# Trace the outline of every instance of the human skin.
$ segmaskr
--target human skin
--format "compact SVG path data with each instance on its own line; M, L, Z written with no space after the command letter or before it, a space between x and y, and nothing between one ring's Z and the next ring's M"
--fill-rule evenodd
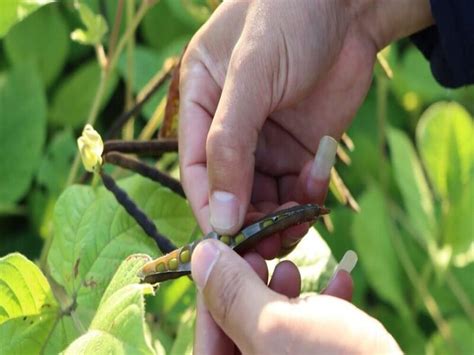
M231 0L223 3L193 38L186 51L181 68L179 146L182 183L193 210L203 231L208 232L212 229L225 234L234 234L251 214L266 213L288 205L291 201L323 203L327 189L330 165L334 157L319 152L330 151L329 144L317 149L323 135L339 139L349 125L367 93L377 52L391 42L428 26L433 23L428 0L297 0L265 0L243 1ZM359 349L354 341L360 337L343 337L348 341L341 345L340 331L347 326L344 311L354 323L367 324L366 335L370 335L368 342L373 345L373 329L381 327L379 323L339 298L324 296L308 302L283 300L288 303L300 305L302 321L283 319L274 326L285 330L277 340L298 344L297 337L312 334L313 345L322 350ZM256 348L245 343L260 338L273 342L255 330L244 339L220 321L213 306L217 301L207 286L201 285L196 338L196 352L212 353L221 348L221 343L236 344L244 352L253 352ZM263 242L255 250L266 258L272 258L306 232L308 225L302 225ZM252 299L266 299L272 288L285 293L284 286L298 275L295 269L268 286L249 289ZM199 260L200 252L193 253L193 276L196 268L205 269L206 259ZM393 349L389 333L376 331L377 337L386 339L388 348ZM316 324L325 325L316 335L309 331ZM231 324L235 327L246 327L245 319ZM250 314L251 310L240 308L240 314ZM237 265L240 259L230 258ZM273 312L269 319L278 319Z

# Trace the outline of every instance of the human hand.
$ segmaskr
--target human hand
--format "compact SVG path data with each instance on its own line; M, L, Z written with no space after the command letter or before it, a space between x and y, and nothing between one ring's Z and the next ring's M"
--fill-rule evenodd
M391 336L378 321L361 311L348 302L352 294L352 280L347 272L340 270L322 295L299 298L300 276L296 267L291 262L282 262L277 266L267 287L268 270L263 259L256 253L247 254L244 260L224 244L214 241L204 241L197 246L192 256L192 275L199 290L194 350L195 354L229 354L241 352L246 354L315 353L401 353L399 347Z
M320 165L313 161L319 143L325 134L338 139L347 127L364 98L369 86L376 51L394 39L409 34L431 23L428 0L389 0L382 3L369 0L350 1L340 0L302 0L294 2L282 0L225 1L190 42L182 62L180 96L180 158L182 182L188 198L202 230L208 233L212 228L222 234L234 234L241 226L251 203L250 210L271 210L289 201L322 203L326 194L329 171L333 159L334 143L326 143L326 154L321 154Z

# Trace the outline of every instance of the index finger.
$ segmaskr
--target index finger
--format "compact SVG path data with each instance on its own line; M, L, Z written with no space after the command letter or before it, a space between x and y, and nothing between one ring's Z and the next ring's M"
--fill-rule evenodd
M191 207L203 232L207 233L212 230L209 221L208 183L206 153L206 138L216 109L220 94L220 89L209 73L204 64L198 60L189 59L185 57L181 69L180 92L179 151L181 180Z

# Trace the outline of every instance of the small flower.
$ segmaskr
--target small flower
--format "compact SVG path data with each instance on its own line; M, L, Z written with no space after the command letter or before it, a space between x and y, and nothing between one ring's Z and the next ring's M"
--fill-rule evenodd
M102 154L104 149L104 145L101 137L99 133L89 124L87 124L82 132L82 136L77 139L78 146L81 156L83 164L86 170L90 172L94 172L97 168L101 166L102 162Z

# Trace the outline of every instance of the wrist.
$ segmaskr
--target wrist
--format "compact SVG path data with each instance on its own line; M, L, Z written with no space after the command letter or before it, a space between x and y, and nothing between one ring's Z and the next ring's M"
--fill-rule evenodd
M374 42L378 50L383 48L395 40L406 37L434 24L434 20L432 14L429 0L357 0L352 2L352 12L354 20L357 24Z

